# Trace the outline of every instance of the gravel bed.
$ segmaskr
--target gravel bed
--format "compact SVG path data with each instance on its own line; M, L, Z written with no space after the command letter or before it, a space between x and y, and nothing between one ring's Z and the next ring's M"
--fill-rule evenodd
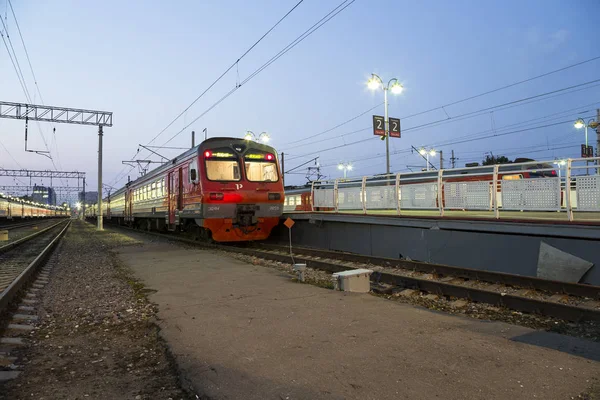
M57 219L53 219L49 220L41 220L38 224L31 226L10 229L8 235L8 240L0 242L0 247L8 244L18 240L36 233L43 229L53 225L60 221Z
M29 337L30 346L23 350L20 356L24 369L20 377L0 387L0 399L187 399L192 397L181 388L176 369L165 343L161 340L154 319L156 308L145 298L143 285L137 283L109 250L115 247L140 243L129 237L112 232L96 232L92 226L75 220L64 238L59 251L52 255L56 262L49 284L42 291L38 314L41 320Z

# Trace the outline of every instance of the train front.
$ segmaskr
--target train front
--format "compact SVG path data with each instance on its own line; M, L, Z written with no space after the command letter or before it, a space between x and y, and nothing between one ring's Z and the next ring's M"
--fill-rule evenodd
M215 138L204 141L200 147L200 168L202 179L202 219L196 219L197 224L209 232L213 240L222 242L260 240L267 239L272 230L278 223L283 211L284 194L277 154L274 148L256 142L233 138Z

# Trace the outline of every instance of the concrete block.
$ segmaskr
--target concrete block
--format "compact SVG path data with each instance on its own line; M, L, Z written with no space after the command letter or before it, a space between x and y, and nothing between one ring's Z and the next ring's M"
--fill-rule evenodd
M398 296L406 297L410 297L415 296L420 294L420 291L412 289L405 289L398 293L400 295Z
M457 299L459 300L456 300L451 303L451 307L456 308L462 308L466 307L469 303L467 300L461 299Z
M583 303L579 305L582 307L594 309L600 309L600 301L591 300L589 301L583 302Z
M37 320L39 319L37 315L19 314L14 314L12 318L16 320L33 320L31 321Z
M513 293L512 294L512 295L524 297L530 296L533 292L531 289L521 289Z
M17 378L21 372L19 371L0 371L0 382L5 381L11 380Z
M438 295L430 293L423 297L425 298L425 299L434 301L439 299L440 297Z
M345 291L363 293L368 293L370 290L370 276L373 271L366 269L355 269L334 273L332 277L335 289Z
M26 344L23 339L24 338L14 337L3 337L1 338L0 339L0 344L15 345L24 345Z
M548 299L551 301L559 303L566 303L568 302L569 296L565 294L554 294Z
M31 325L19 324L10 324L6 327L10 330L26 331L30 331L34 329L35 328Z

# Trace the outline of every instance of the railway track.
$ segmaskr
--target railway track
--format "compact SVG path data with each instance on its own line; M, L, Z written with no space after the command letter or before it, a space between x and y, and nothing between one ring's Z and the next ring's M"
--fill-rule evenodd
M0 312L3 312L16 296L20 290L22 290L39 267L43 264L66 231L70 224L69 220L65 221L63 220L35 233L0 247Z
M306 263L307 267L332 273L358 268L367 268L375 270L372 279L377 284L387 285L391 289L411 289L446 297L461 299L503 307L517 311L557 318L569 321L580 321L585 320L600 321L600 287L596 286L545 280L537 278L435 264L430 264L412 261L365 256L361 255L294 247L294 259L296 263ZM135 230L147 234L166 238L206 248L218 249L277 262L291 263L289 248L285 246L266 244L225 245L200 242L175 235Z

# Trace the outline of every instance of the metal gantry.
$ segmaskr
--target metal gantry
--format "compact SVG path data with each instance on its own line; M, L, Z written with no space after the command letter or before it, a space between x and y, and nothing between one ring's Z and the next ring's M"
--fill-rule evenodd
M25 119L49 122L58 123L65 123L97 126L101 125L109 127L112 126L112 112L80 109L61 107L8 102L0 101L0 118L17 119Z
M98 126L98 209L102 211L102 149L103 127L111 127L113 124L113 112L62 107L0 101L0 118L61 123ZM102 213L98 213L98 230L102 230L103 226Z
M28 170L24 169L22 170L6 169L0 168L0 176L13 177L31 177L52 178L66 178L85 179L86 172L70 171L62 171L40 170Z

